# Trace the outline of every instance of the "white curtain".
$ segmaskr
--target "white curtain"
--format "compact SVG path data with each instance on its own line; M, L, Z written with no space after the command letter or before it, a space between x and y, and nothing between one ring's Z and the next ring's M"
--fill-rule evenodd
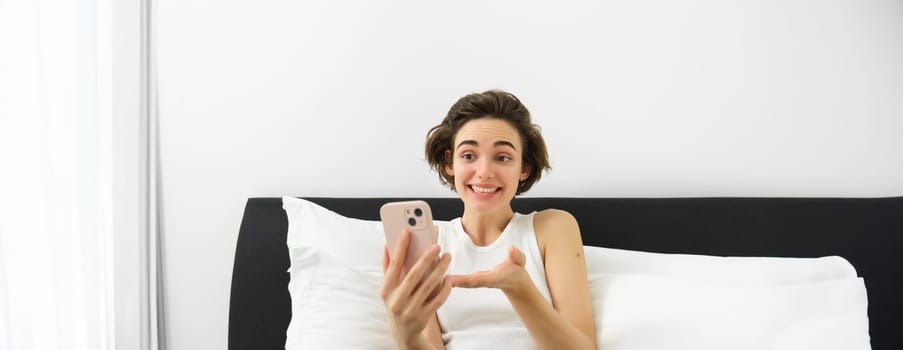
M113 247L112 158L112 0L0 0L0 169L0 350L113 349L117 343ZM151 325L140 333L156 335L156 312L143 313ZM158 276L148 275L143 287L155 294ZM156 263L156 252L145 250L146 262L139 269L148 269L147 262ZM157 310L156 300L150 299L143 310ZM155 236L146 230L137 230L144 240ZM157 343L144 337L141 348ZM137 186L147 185L148 179L135 179ZM156 249L156 244L143 244L142 249ZM134 159L148 159L146 155L136 155Z

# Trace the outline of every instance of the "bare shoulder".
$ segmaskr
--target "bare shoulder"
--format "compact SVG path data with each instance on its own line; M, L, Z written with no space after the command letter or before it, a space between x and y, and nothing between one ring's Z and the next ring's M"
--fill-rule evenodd
M582 247L582 240L578 223L575 217L570 213L564 210L556 209L547 209L537 212L534 216L534 229L536 233L537 242L544 258L548 247L575 246Z
M534 225L550 225L554 226L563 225L576 225L577 223L576 218L572 214L567 211L559 209L545 209L536 213L534 219Z

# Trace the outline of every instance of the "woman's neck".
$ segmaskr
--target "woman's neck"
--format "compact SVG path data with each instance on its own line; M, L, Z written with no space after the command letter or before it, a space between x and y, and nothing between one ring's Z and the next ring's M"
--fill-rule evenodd
M464 229L475 245L480 246L487 246L496 240L500 235L513 217L514 213L510 206L497 211L488 213L477 213L466 209L462 217L461 222Z

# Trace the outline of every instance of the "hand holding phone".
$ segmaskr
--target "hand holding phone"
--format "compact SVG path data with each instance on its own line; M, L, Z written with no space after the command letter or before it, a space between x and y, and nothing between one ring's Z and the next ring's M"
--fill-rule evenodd
M436 246L438 234L432 222L432 214L429 206L425 201L391 202L381 206L380 215L386 235L387 248L384 253L383 266L384 275L380 288L380 295L389 313L389 328L398 346L411 345L413 340L423 348L429 347L429 342L423 332L430 320L435 318L436 311L447 299L453 286L448 280L447 274L451 258L450 254L440 255Z

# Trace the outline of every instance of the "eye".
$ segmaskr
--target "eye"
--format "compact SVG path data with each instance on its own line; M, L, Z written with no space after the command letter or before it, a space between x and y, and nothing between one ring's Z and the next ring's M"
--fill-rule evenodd
M462 158L465 160L472 160L474 159L474 155L471 153L465 153L461 155L461 159Z
M503 162L507 162L511 160L512 160L512 158L506 155L499 155L497 158L498 161Z

